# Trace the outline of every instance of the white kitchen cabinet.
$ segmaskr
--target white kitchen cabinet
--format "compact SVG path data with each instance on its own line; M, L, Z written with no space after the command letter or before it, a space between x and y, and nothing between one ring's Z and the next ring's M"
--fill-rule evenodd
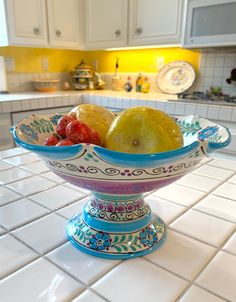
M181 38L181 27L182 5L182 0L131 0L130 3L129 26L129 45L141 45L176 44L180 44Z
M122 0L118 1L114 0L86 0L86 12L85 16L86 24L86 47L89 49L95 49L134 46L177 44L180 44L181 38L181 30L182 0Z
M98 0L86 0L85 13L86 48L93 49L101 49L113 47L119 47L127 45L127 22L128 4L128 0Z
M71 48L78 48L79 44L80 32L79 33L80 24L80 20L79 16L82 8L81 9L80 1L76 0L47 0L48 18L49 37L50 45L57 47L57 46Z
M0 150L3 150L11 148L14 146L14 143L9 130L11 125L11 118L10 113L2 113L4 114L0 114L0 130L1 128L0 135Z
M83 47L80 44L80 35L82 24L80 17L82 16L82 9L81 0L19 0L0 0L0 15L1 19L0 24L0 46L11 45L50 47L77 48Z
M46 12L45 0L6 0L5 3L6 7L8 38L8 43L11 45L33 45L46 46L48 43Z

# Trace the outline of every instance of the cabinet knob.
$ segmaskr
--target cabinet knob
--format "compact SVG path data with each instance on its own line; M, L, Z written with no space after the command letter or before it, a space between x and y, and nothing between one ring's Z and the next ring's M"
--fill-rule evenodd
M61 36L61 31L60 30L56 30L56 36L59 37Z
M136 34L141 34L142 32L142 28L140 27L136 29Z
M116 37L119 37L121 35L121 31L120 30L116 30L115 33Z
M35 26L34 30L33 30L35 35L39 35L40 33L40 28L36 27Z

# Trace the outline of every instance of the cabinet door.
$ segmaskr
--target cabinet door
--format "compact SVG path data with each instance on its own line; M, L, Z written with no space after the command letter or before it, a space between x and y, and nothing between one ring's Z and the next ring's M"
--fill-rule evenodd
M180 44L181 38L181 22L182 4L182 0L130 0L129 23L129 45L147 45Z
M80 22L79 24L80 14L80 8L78 0L47 0L48 12L49 33L50 45L53 46L67 47L74 48L78 48L79 38L79 30Z
M86 0L86 18L85 16L86 24L86 47L91 49L102 48L119 47L127 45L127 22L128 0L90 0Z
M6 0L8 20L9 43L13 45L48 46L47 32L46 15L46 11L45 0Z

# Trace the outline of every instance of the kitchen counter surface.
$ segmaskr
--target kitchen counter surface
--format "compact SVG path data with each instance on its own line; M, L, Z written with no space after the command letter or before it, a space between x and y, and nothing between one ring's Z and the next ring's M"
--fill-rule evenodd
M89 196L89 192L72 186L52 174L36 155L26 152L19 148L0 152L0 302L70 301L77 302L127 301L194 302L205 301L209 302L236 301L236 189L236 161L225 160L211 157L204 159L196 170L174 183L148 195L146 199L154 211L162 217L168 226L168 238L164 245L158 250L147 256L125 261L116 261L97 258L78 251L67 241L65 229L68 219L80 210Z
M180 98L176 95L161 93L142 93L130 92L130 93L123 91L117 92L119 91L105 90L91 90L93 91L85 90L71 90L67 91L59 91L47 93L33 91L29 92L15 93L4 94L0 94L0 103L8 102L12 102L22 100L28 100L49 98L62 97L67 97L83 95L95 95L107 97L108 96L116 98L132 99L145 100L151 100L156 101L156 100L165 102L168 101L178 101L184 103L188 102L215 105L232 106L236 106L236 103L225 102L221 101L213 101L207 100L209 101L198 99L200 100L184 99Z
M184 115L195 114L203 117L220 121L236 122L236 104L232 103L212 101L180 99L175 95L171 95L156 93L136 93L118 92L107 90L98 90L96 91L59 91L52 93L42 93L34 92L4 95L0 95L0 114L11 114L15 112L30 111L35 111L41 109L52 109L56 112L57 108L77 105L81 103L91 103L110 107L116 109L120 109L135 106L152 106L164 111L169 114L180 115Z

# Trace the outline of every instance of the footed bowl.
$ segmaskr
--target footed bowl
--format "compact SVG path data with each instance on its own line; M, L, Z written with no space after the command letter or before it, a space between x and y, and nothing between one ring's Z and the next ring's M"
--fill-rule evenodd
M184 147L175 150L153 154L130 154L112 151L99 146L87 144L79 144L71 146L44 146L43 142L50 134L54 133L58 121L63 115L56 114L49 116L39 116L33 115L23 120L10 129L16 143L20 146L37 154L43 161L55 174L74 185L90 190L92 193L89 200L81 212L72 217L69 221L67 227L67 235L72 244L82 251L99 257L117 259L125 259L145 255L159 248L165 240L167 235L165 223L158 215L154 215L144 199L144 193L149 192L170 184L195 169L202 158L218 149L223 148L231 142L231 136L229 130L222 126L206 119L191 115L174 118L181 128L184 140Z

